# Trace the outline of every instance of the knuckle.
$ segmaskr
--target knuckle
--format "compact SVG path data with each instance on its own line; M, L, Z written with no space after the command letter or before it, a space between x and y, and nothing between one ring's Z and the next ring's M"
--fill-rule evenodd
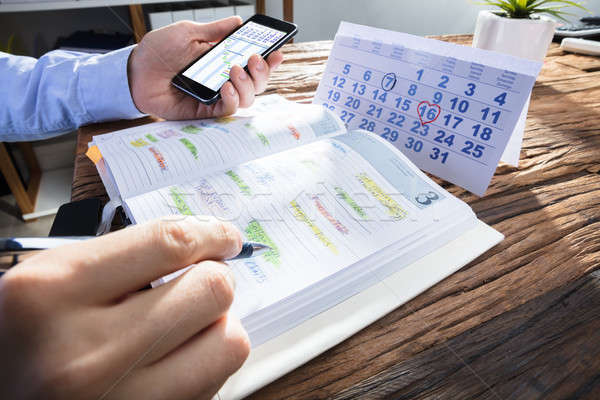
M239 102L237 98L237 94L234 100L226 102L223 106L221 112L220 111L220 116L226 116L234 114L237 110L239 106Z
M36 282L37 280L34 275L15 270L8 273L0 280L0 305L2 312L6 317L15 314L23 316L32 314L41 305L36 299L35 293L31 292L32 288L40 288Z
M239 107L243 108L247 108L248 106L248 100L244 97L243 96L240 100Z
M202 264L214 264L207 268L197 269L199 270L203 270L204 274L204 280L217 309L223 312L229 309L233 301L234 295L234 289L228 276L229 272L225 269L228 268L223 264L215 262L205 262Z
M254 87L249 85L252 85L251 81L246 88L246 89L241 92L240 95L240 107L246 108L250 106L253 103L254 99Z
M177 21L174 25L181 29L186 30L184 31L189 31L193 29L194 25L191 21L185 20L181 20L183 21Z
M239 101L235 100L237 101L234 103L233 103L227 107L224 113L224 115L231 115L235 113L238 109L239 105Z
M197 244L195 236L178 221L170 221L160 220L153 223L152 229L156 244L172 262L189 260L192 255Z
M247 97L249 98L246 99L246 103L245 107L251 107L255 100L254 94L251 95Z
M75 393L82 393L90 388L101 379L103 373L99 373L99 369L92 364L78 360L65 360L61 363L57 363L55 359L42 359L39 362L45 372L41 383L40 392L48 395L48 398L66 398Z
M184 20L182 21L178 21L171 24L167 26L171 31L171 35L175 35L181 39L185 43L189 43L191 35L190 22Z
M250 352L250 342L247 333L241 325L239 321L233 319L233 317L228 317L229 319L228 324L230 325L227 336L225 346L228 352L230 362L230 366L233 372L241 366L247 358Z
M237 251L238 253L241 249L242 245L242 240L241 235L238 229L232 224L228 222L224 221L214 220L212 223L211 232L213 232L213 238L218 246L224 249L231 249L232 253Z

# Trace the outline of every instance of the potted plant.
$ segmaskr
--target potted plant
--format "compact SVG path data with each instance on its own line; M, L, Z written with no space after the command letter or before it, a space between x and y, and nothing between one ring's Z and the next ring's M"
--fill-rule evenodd
M575 7L588 11L580 3L566 0L484 0L481 4L497 7L496 11L481 11L478 16L473 41L473 47L497 51L532 60L542 61L553 38L556 21L546 16L549 15L565 21L564 16L570 14L562 10L566 7Z
M536 61L543 61L554 34L556 21L546 16L549 15L565 21L564 16L570 14L562 10L566 7L576 7L588 11L580 3L566 0L483 0L480 4L493 6L498 9L491 11L481 11L478 16L473 41L473 47L496 51ZM522 111L516 126L512 133L508 144L500 160L516 167L518 166L521 146L529 104L529 98Z

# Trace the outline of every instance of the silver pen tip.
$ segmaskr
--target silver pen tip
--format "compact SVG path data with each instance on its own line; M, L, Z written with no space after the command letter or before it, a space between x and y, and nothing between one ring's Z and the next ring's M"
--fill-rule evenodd
M251 242L251 243L253 250L253 254L264 252L272 249L271 247L265 244L253 242Z

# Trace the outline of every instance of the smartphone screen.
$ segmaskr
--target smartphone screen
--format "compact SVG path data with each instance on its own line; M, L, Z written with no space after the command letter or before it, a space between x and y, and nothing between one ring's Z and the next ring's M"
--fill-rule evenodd
M218 99L218 93L223 84L230 79L229 74L232 65L238 65L245 68L250 57L254 54L265 56L275 49L279 47L293 36L297 30L296 26L290 23L261 15L255 15L249 20L207 52L177 74L173 80L173 84L181 90L206 104L210 104Z
M189 68L183 72L183 75L217 92L221 87L229 78L229 71L233 65L239 65L245 67L251 55L256 54L261 54L278 41L287 33L285 32L250 21L229 37L210 50L210 54L201 58Z

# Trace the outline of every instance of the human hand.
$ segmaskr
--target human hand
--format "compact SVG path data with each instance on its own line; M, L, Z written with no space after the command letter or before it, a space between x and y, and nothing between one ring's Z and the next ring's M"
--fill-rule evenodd
M260 94L265 90L270 72L278 67L283 59L281 52L276 51L269 55L266 61L257 55L253 55L248 62L249 75L239 66L232 67L230 73L230 82L226 82L220 90L221 98L217 103L207 106L180 91L171 85L172 78L182 69L211 48L208 42L219 41L242 23L240 17L230 17L210 23L202 24L189 21L182 21L148 33L131 53L128 66L129 85L134 103L141 112L154 115L171 120L209 118L232 114L240 107L249 107L253 102L255 94Z
M63 399L79 398L102 399L188 399L211 398L228 377L240 367L250 351L248 339L239 321L227 313L234 294L232 273L228 266L218 261L238 254L242 243L239 231L230 224L208 219L204 221L187 218L179 221L158 221L129 228L95 239L46 251L33 256L11 269L0 280L0 346L3 355L0 370L0 398ZM153 280L195 262L194 267L178 278L152 290L137 291Z

